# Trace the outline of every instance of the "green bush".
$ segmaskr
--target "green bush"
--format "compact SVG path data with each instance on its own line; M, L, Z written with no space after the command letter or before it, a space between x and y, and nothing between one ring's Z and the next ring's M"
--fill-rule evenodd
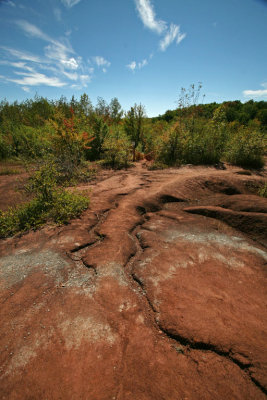
M196 120L194 123L194 131L188 130L183 123L175 123L162 135L160 149L158 153L158 160L168 165L194 164L214 164L220 161L220 158L223 151L224 141L224 130L220 124L214 121L208 123L204 123Z
M167 165L162 162L158 161L154 161L148 168L148 170L152 170L150 171L157 170L162 170L168 168L168 165Z
M181 143L183 135L183 130L180 124L176 123L168 129L163 135L161 139L161 142L158 147L158 161L164 164L171 165L176 165L176 166L181 164L182 156L182 147Z
M109 135L106 136L103 146L104 154L104 165L109 166L113 168L127 168L129 165L129 160L131 153L131 145L129 140L125 133L117 126L113 131L110 131Z
M262 197L267 198L267 183L266 181L260 189L259 188L258 194Z
M226 145L225 157L227 161L235 165L248 168L262 168L264 165L264 160L263 158L265 146L263 134L245 127L241 126L236 133L231 136L230 137Z
M36 197L29 202L15 208L11 208L6 211L0 211L0 237L5 237L13 235L18 232L23 232L33 228L34 230L49 221L59 224L63 224L68 222L72 218L79 216L83 210L87 208L89 204L89 198L82 195L76 192L69 192L56 186L56 181L57 177L54 165L46 165L38 170L31 179L29 184L26 190L34 192Z

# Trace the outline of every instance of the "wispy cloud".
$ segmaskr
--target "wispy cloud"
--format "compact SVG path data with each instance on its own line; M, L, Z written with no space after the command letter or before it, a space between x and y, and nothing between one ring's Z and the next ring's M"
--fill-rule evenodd
M111 64L110 62L103 57L101 56L94 56L96 57L92 57L92 61L100 68L102 68L103 73L107 73L107 68L109 68Z
M146 59L142 60L142 61L138 63L138 68L140 69L147 65L148 63L147 59Z
M61 1L67 8L71 8L79 3L82 0L61 0Z
M0 50L5 54L5 59L2 58L0 65L7 65L14 68L13 75L19 75L22 77L6 76L3 80L21 85L23 90L32 86L36 86L43 85L56 87L71 86L74 81L78 88L86 87L91 80L94 69L89 65L83 61L82 57L77 55L66 37L59 39L55 39L41 30L41 29L25 20L20 20L15 23L26 35L32 38L44 41L43 56L38 56L19 50L8 47L0 46ZM99 64L108 67L111 63L100 57L98 60Z
M142 21L145 26L146 27L151 30L156 32L156 33L160 34L166 29L167 25L165 21L160 20L156 18L156 15L153 6L150 1L151 0L135 0L137 10Z
M55 7L53 10L56 20L59 22L62 20L62 14L60 8Z
M178 44L186 37L186 34L184 32L183 35L180 31L180 26L176 25L172 23L170 26L168 31L164 37L160 42L160 47L161 51L165 51L169 46L172 42L176 41L177 45Z
M159 43L159 50L164 51L174 42L178 44L186 37L186 33L181 33L180 26L173 23L169 24L167 22L157 18L151 0L135 0L136 7L138 12L138 14L144 25L147 28L163 37L162 38ZM135 70L138 65L134 67L132 63L131 64L132 68L128 66L130 69Z
M15 3L14 2L10 0L6 0L5 2L4 0L4 4L8 5L12 7L16 7Z
M81 75L80 78L83 85L85 85L90 82L92 78L90 77L92 76L86 75Z
M49 77L43 74L36 72L27 73L25 72L19 73L23 75L24 75L22 79L6 78L7 81L16 83L20 85L27 86L35 86L44 85L56 87L61 87L66 85L66 83L61 81L59 78L55 77Z
M16 23L28 36L30 36L42 39L46 41L54 41L50 37L39 29L39 28L32 24L27 21L23 20L17 20Z
M137 66L137 65L136 61L133 61L125 67L129 68L132 72L134 72Z
M66 55L66 53L74 53L74 52L69 43L66 43L66 44L61 41L52 38L36 26L24 20L17 20L16 23L25 33L27 35L31 37L38 38L45 41L50 43L50 48L59 53Z
M94 58L93 56L93 60L96 64L96 65L100 67L103 66L109 67L112 64L103 57L99 56L95 56Z
M3 5L11 6L12 7L16 7L16 5L13 1L9 0L0 0L0 7Z
M40 57L24 51L19 50L4 46L0 46L1 49L8 53L12 56L19 59L36 63L42 62L41 61Z
M253 90L244 90L243 93L244 96L247 97L257 98L262 97L267 97L267 82L265 82L260 85L264 88L263 89Z
M144 59L140 62L133 61L127 65L125 66L133 72L135 72L135 70L140 69L141 69L148 64L148 63L147 59Z
M3 61L0 61L0 65L5 65L10 66L16 68L23 69L27 71L33 71L33 68L32 68L28 66L23 62L13 62L5 60L1 60Z

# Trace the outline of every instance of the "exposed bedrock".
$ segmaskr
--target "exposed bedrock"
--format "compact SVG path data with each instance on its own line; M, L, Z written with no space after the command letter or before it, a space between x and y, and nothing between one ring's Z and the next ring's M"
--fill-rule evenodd
M219 170L203 167L174 169L162 171L147 171L141 164L128 171L109 172L92 185L91 207L78 219L63 227L51 227L0 242L0 264L1 312L0 398L5 399L41 399L144 400L267 399L267 362L266 273L267 253L264 240L264 226L266 219L266 200L252 194L251 182L257 184L263 180L260 176L236 174L237 169ZM80 190L89 188L81 185Z

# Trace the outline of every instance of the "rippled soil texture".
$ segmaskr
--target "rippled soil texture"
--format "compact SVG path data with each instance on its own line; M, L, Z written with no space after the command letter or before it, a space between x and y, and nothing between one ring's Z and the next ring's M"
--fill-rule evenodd
M222 170L200 167L189 167L159 171L149 171L140 163L128 171L104 172L92 187L90 208L78 219L63 227L50 227L15 238L0 241L1 326L0 387L1 399L168 400L267 399L267 320L266 316L267 212L267 200L255 195L255 190L266 178L266 173L246 175L236 168ZM89 186L80 186L80 191L87 190Z

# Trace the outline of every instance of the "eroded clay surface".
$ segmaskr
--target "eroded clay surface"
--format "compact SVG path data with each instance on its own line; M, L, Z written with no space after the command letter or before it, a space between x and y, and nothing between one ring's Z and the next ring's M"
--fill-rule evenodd
M140 163L128 171L106 172L94 183L80 187L81 191L91 189L91 207L78 219L63 227L48 226L36 232L30 232L20 237L0 241L1 326L0 331L0 399L170 400L241 399L265 399L267 391L267 366L266 269L267 259L266 236L267 201L251 193L252 184L261 183L265 176L237 174L238 169L217 170L213 168L189 167L159 171L149 171Z

